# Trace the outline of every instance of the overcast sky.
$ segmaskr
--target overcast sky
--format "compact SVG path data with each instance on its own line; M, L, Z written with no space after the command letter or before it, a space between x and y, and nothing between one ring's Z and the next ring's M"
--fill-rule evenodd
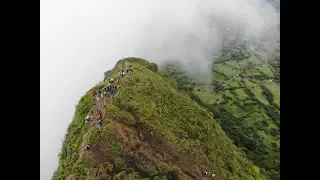
M40 180L46 180L51 179L53 172L58 168L58 155L68 126L72 120L76 105L81 96L89 89L103 79L103 73L112 68L121 57L136 56L159 63L163 60L179 60L190 68L196 66L201 69L206 69L211 56L210 51L220 47L222 24L241 29L245 35L260 36L268 29L275 26L278 22L278 17L273 9L261 0L173 0L140 0L136 1L126 0L41 0L40 19L40 93L40 137Z

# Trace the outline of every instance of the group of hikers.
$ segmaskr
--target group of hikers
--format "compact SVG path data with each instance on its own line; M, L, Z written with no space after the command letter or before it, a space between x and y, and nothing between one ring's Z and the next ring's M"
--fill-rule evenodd
M114 83L114 79L112 77L109 81L108 79L108 85L96 91L94 91L93 90L92 95L94 102L94 104L92 105L96 106L96 102L104 98L104 108L106 108L107 102L107 94L111 92L111 96L110 96L112 99L115 94L120 88L119 84L120 78L124 77L126 73L127 74L131 75L133 72L132 65L130 65L128 69L119 68L118 71L118 76L117 80L118 84L117 87ZM103 119L101 110L98 109L96 110L98 122L97 126L99 130L100 134L101 133L102 119ZM86 117L86 122L89 123L93 121L94 119L92 115L95 112L91 111L91 115L89 116L88 114ZM210 176L214 177L216 175L212 173L206 171L204 172L205 176ZM86 150L89 150L91 146L87 145L83 148ZM152 137L154 133L151 130L150 134ZM141 138L142 137L142 133L140 133Z
M205 171L205 173L204 171L205 176L210 176L215 177L215 174L210 172Z
M131 75L133 73L133 69L131 64L129 67L130 68L123 69L125 68L119 68L118 71L118 77L117 79L118 85L115 85L114 80L113 78L109 79L107 84L108 85L98 90L92 92L92 96L94 101L94 104L92 105L96 106L96 104L100 99L104 99L104 105L103 103L104 108L106 108L107 102L107 95L110 94L110 97L113 98L113 97L120 88L119 82L121 78L125 76L125 74L127 74ZM97 127L99 131L100 132L101 132L102 120L103 119L102 114L100 109L97 109L96 113L98 121ZM87 115L86 118L86 122L89 123L93 121L94 120L93 116L94 112L92 111L91 110L91 115ZM85 150L89 150L89 145L85 145Z
M119 70L118 74L118 77L122 77L126 74L132 75L131 74L133 73L133 69L131 64L129 67L129 69L127 68L125 69L121 68L117 69Z

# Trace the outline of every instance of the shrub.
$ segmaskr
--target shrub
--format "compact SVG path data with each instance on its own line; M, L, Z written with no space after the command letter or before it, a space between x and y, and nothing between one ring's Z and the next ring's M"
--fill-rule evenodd
M89 144L91 146L95 145L99 140L99 132L95 130L93 130L89 132L87 136L87 144Z
M115 167L118 169L122 170L126 168L126 166L125 161L121 158L116 158L115 162L114 163Z
M162 162L160 163L159 163L157 167L158 167L159 173L163 175L168 173L169 169L169 167L166 163Z
M153 176L157 175L158 173L158 172L155 166L147 166L146 171L148 174L148 175L152 177Z
M158 72L158 65L155 63L151 63L146 67L149 69L154 72Z
M133 125L136 124L135 118L128 112L120 110L119 108L111 104L108 104L106 108L106 113L107 117L117 120L124 123L125 124L129 125Z

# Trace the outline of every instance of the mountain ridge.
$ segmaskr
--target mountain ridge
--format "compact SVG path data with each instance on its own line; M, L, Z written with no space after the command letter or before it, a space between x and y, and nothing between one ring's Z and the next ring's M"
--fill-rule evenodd
M205 171L215 175L214 179L267 179L259 173L259 168L252 163L241 150L236 147L214 118L212 113L194 101L186 94L177 90L177 81L158 72L157 64L138 58L126 58L117 62L117 63L111 72L107 74L107 79L117 78L117 70L123 66L124 61L133 66L134 71L132 75L125 75L119 82L120 88L114 97L103 110L101 102L97 105L103 112L103 122L101 134L95 127L97 121L85 124L85 116L89 113L93 103L91 92L102 88L108 85L106 81L90 89L80 100L77 106L74 119L70 125L59 157L59 166L52 179L161 179L206 179L214 178L204 174ZM91 148L87 151L83 151L83 144L90 144ZM87 142L83 143L84 134ZM79 151L84 153L79 157Z

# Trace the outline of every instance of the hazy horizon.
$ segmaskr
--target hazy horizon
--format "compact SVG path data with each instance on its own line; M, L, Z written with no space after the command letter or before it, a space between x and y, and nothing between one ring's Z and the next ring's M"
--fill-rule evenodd
M75 107L79 100L89 89L102 80L104 72L113 68L116 62L123 57L140 57L160 64L165 60L178 60L189 70L193 71L197 69L208 74L212 51L219 50L225 26L239 29L245 39L254 41L254 39L261 36L277 34L278 30L272 28L278 24L279 15L275 14L275 10L262 0L226 0L222 1L214 0L209 1L183 0L172 1L166 0L141 0L137 2L124 0L112 1L103 0L83 1L41 0L40 11L40 124L40 180L50 179L58 166L58 157L67 128L73 118ZM277 39L269 38L270 43Z

